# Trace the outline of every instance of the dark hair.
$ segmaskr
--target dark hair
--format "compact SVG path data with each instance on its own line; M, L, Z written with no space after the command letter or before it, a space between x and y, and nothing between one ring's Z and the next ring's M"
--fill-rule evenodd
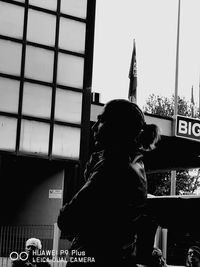
M109 121L111 131L115 133L115 138L120 137L125 139L123 140L128 142L126 143L136 142L138 147L142 148L143 150L147 150L154 149L156 144L160 138L160 132L158 126L154 124L146 124L144 115L142 111L137 104L136 104L124 99L115 99L110 101L106 104L104 108L103 117L105 116L108 123Z
M197 253L197 255L198 253L200 258L200 247L196 245L194 245L188 248L190 249L187 250L191 249Z
M157 125L153 124L145 124L145 125L139 136L139 141L143 150L150 150L154 149L156 144L160 139L160 131Z
M140 108L136 104L124 99L115 99L110 101L105 105L104 110L104 114L106 117L106 121L113 124L115 123L119 125L120 123L124 126L128 126L130 129L134 129L135 132L140 131L144 125L145 124L145 120L144 115ZM130 122L132 121L133 123Z

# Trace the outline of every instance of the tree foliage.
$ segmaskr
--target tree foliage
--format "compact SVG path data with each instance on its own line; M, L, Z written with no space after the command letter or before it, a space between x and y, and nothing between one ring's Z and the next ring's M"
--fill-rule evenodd
M157 115L171 117L174 115L174 95L170 98L153 94L151 94L147 100L145 106L144 105L144 110L145 112ZM181 115L191 117L192 113L192 109L194 109L194 106L189 102L184 99L186 98L182 98L178 97L178 114ZM197 109L195 113L194 111L195 118L196 117L199 115L197 111Z
M176 174L176 195L183 195L196 194L196 190L200 187L200 176L199 171L195 169L196 170L190 171L194 173L192 175L189 170L185 170L177 171ZM148 185L148 191L150 194L157 195L170 195L170 188L171 172L164 172L162 173L157 173L149 174L147 175Z
M174 95L170 98L153 94L151 94L147 100L144 109L145 112L156 115L171 117L174 115ZM182 170L176 172L176 195L190 194L194 194L200 185L200 174L198 170L194 171L192 176L189 170ZM148 174L147 179L148 177L148 190L150 194L159 195L170 195L170 188L171 172L165 172L161 173ZM199 111L195 109L195 108L191 103L187 101L183 98L178 97L178 114L181 115L191 117L192 114L194 118L195 117L199 117Z

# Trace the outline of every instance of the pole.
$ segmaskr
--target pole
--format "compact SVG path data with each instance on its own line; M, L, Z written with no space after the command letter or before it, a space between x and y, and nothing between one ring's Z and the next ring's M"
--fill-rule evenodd
M200 74L199 76L199 118L200 116Z
M179 0L178 5L178 14L177 31L177 38L176 55L176 63L175 80L175 87L174 104L174 120L175 120L178 113L178 82L179 66L179 41L180 37L179 39L180 33L180 0ZM175 133L175 126L174 128L174 135Z
M178 83L179 65L179 39L180 33L180 4L181 0L178 0L178 14L177 31L177 38L176 55L176 63L175 80L175 87L174 104L174 108L173 125L173 134L175 137L175 129L176 117L178 113ZM171 172L171 182L170 195L175 195L176 191L176 171L174 170L172 171Z
M162 251L164 259L166 260L167 256L167 239L168 229L164 228L162 230Z
M60 231L57 225L57 223L54 223L54 227L53 238L53 249L54 251L58 251L59 243Z
M172 195L176 195L176 172L177 171L173 170L171 172L171 180L170 195L174 196Z
M177 31L177 35L176 54L176 60L175 79L175 87L174 102L174 106L173 125L173 136L175 136L175 132L176 128L175 126L176 122L176 118L178 113L178 83L179 65L179 50L180 24L180 5L181 0L178 0L178 12ZM172 170L171 173L171 178L170 195L176 195L176 170ZM163 235L163 242L162 246L165 259L167 258L167 230L165 229L166 230L162 229L164 230Z

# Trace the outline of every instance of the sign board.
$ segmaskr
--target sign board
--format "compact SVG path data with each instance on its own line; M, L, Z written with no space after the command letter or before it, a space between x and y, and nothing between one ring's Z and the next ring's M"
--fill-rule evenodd
M49 198L60 199L62 198L62 190L60 189L49 189Z
M185 138L195 140L200 141L200 120L188 117L180 116L178 114L176 122L176 136Z

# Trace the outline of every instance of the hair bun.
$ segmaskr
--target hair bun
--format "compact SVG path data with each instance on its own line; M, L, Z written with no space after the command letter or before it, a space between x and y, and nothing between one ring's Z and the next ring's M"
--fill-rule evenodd
M146 150L151 150L155 148L155 146L160 139L160 131L158 126L154 124L147 124L145 123L143 127L143 131L140 134L140 143L143 149Z

